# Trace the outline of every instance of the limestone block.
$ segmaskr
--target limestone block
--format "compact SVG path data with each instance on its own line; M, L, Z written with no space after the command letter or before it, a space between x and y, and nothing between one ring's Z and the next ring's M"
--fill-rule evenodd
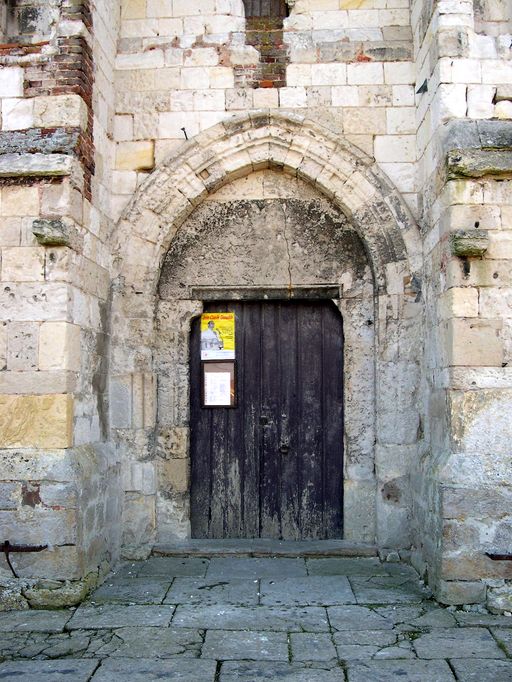
M164 459L174 459L187 458L189 455L189 427L170 427L168 428L162 428L159 433L157 444L159 456Z
M503 359L503 344L500 338L500 332L502 325L501 321L493 320L453 319L446 323L445 332L447 359L449 365L480 366L501 366Z
M25 396L3 395L0 399L0 447L7 448L25 447L32 448L69 448L72 444L73 408L73 399L71 395L55 395Z
M15 538L18 544L33 544L37 545L44 544L52 545L69 544L74 544L76 540L76 515L74 510L60 510L46 509L39 506L35 508L25 507L15 511L0 511L0 522L5 538Z
M344 489L344 535L345 539L366 542L375 542L375 513L376 483L374 479L359 481L345 480Z
M494 115L499 119L512 119L512 101L502 101L495 104L494 110Z
M311 85L344 85L347 81L347 66L342 63L334 63L332 64L315 64L311 65Z
M208 72L210 85L211 88L220 88L222 89L234 87L234 74L233 69L223 66L209 68Z
M494 113L494 107L493 100L496 88L492 86L478 84L480 85L469 85L467 91L468 118L477 119L483 119L492 118Z
M137 185L137 175L136 171L113 171L112 176L112 190L114 194L131 195L135 192Z
M415 81L415 65L408 62L393 62L384 64L384 82L388 84L398 85L399 84L413 84Z
M287 108L303 108L307 106L307 95L305 87L285 87L279 89L279 98L281 106Z
M484 83L500 85L512 84L512 64L510 61L492 60L483 60L481 64L482 72L482 82Z
M512 259L512 230L489 233L489 246L486 253L487 258L495 258Z
M309 64L290 64L287 66L286 77L287 86L304 86L311 85L312 81L312 66Z
M186 128L185 129L189 138L198 134L200 129L199 122L199 117L197 113L177 112L166 112L159 115L159 137L164 138L179 139L184 140L185 138L182 128Z
M416 168L414 164L410 163L380 163L379 165L399 191L404 193L416 191Z
M219 61L219 56L218 51L214 48L195 48L184 51L184 66L187 67L214 66L218 65Z
M253 96L254 100L254 107L259 109L262 108L277 108L279 105L279 91L274 88L259 88L254 90Z
M155 516L155 500L154 496L148 496L138 493L130 492L125 494L123 509L123 544L130 546L141 547L153 543L156 519Z
M378 84L384 83L384 78L383 65L376 63L356 63L347 65L347 83L353 85Z
M3 372L5 374L7 363L7 324L5 321L1 321L0 324L0 372ZM2 376L0 373L0 377Z
M442 558L441 567L441 574L446 580L451 581L455 580L472 581L487 579L512 579L512 567L509 562L493 561L480 551L472 551L469 549L465 551L450 553L445 552Z
M37 364L39 326L37 323L23 322L10 322L7 326L7 369L11 371L24 371L36 369Z
M22 187L10 186L8 187L3 187L1 193L1 201L0 212L2 216L34 216L39 214L39 192L37 187Z
M44 273L45 255L44 250L40 247L4 247L2 250L2 264L1 269L2 277L2 281L9 282L35 282L44 280Z
M128 492L138 492L144 495L151 495L156 494L156 478L155 465L151 462L125 462L123 469L123 482L124 490Z
M147 0L147 17L172 17L173 15L172 0Z
M116 170L151 170L154 166L154 140L143 140L145 141L123 142L118 144L116 151Z
M467 317L471 318L478 317L478 308L479 302L478 289L469 287L455 287L450 289L441 296L439 302L439 312L441 319L448 319L452 317ZM491 314L486 316L492 317Z
M183 493L188 491L189 487L190 459L170 459L158 462L158 485L160 490L164 489L170 491L177 493Z
M116 69L123 70L143 70L158 69L163 67L165 63L164 54L163 50L158 49L149 50L151 51L117 55L115 64Z
M181 70L180 85L181 89L191 89L195 90L200 89L206 89L210 87L209 69L202 67L189 67Z
M195 111L222 111L224 107L225 97L223 90L207 89L209 90L199 90L194 92L193 97L193 106Z
M365 134L386 134L386 113L384 109L380 108L366 108L358 107L344 111L343 122L344 133Z
M146 14L146 0L122 0L121 7L121 15L123 19L141 19L145 18Z
M375 138L375 159L380 162L414 162L416 158L415 136L409 135L401 135L385 136L377 135Z
M412 106L407 108L402 108L386 109L387 127L386 133L390 134L414 134L416 131L416 119L415 110Z
M41 370L61 370L80 371L80 328L76 325L70 324L66 322L43 322L40 328L39 347L39 366Z
M466 581L449 581L441 580L435 592L436 599L444 604L455 605L459 605L477 603L481 603L485 601L486 593L486 587L482 582Z
M114 119L114 140L117 142L125 141L129 141L133 140L133 116L125 114L123 115L116 115Z
M7 131L21 130L31 128L34 122L34 99L27 99L10 98L2 100L2 130Z
M415 98L414 87L407 85L393 85L392 88L392 104L395 106L414 106L415 102Z
M80 95L71 94L73 95L60 95L44 97L37 97L34 101L34 126L44 128L48 128L61 126L66 127L79 127L85 131L88 123L88 112L86 104Z
M355 86L334 86L332 89L332 106L349 107L357 107L359 104L359 89Z
M4 66L0 71L0 98L19 98L23 97L23 69L17 66L13 67L8 67Z

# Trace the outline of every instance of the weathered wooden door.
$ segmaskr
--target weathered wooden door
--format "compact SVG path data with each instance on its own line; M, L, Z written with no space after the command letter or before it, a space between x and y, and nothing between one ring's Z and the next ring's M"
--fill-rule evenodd
M237 408L202 408L201 403L200 331L198 319L194 321L191 337L191 513L192 536L196 538L240 538L321 539L342 537L343 433L343 337L341 316L331 301L230 302L207 305L206 311L234 311L236 316Z

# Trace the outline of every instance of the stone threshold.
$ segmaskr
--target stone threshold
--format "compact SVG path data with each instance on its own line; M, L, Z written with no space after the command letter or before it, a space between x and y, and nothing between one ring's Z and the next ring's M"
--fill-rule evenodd
M177 543L156 545L152 551L152 556L201 557L223 557L227 556L254 557L371 557L377 556L377 547L369 543L359 543L343 540L297 541L283 541L267 539L225 539L219 540L197 539L184 540L175 542Z

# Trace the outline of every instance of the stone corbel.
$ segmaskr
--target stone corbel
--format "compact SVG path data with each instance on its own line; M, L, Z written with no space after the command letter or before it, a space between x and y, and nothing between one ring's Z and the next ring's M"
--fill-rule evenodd
M451 253L456 256L463 258L478 257L482 257L488 249L489 241L487 230L477 229L461 229L453 232L450 236L450 241Z

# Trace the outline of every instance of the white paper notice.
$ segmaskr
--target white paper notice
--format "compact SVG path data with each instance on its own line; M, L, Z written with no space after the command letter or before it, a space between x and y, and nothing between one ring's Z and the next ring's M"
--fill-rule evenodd
M230 372L207 372L204 377L205 383L205 406L231 406L231 376Z

